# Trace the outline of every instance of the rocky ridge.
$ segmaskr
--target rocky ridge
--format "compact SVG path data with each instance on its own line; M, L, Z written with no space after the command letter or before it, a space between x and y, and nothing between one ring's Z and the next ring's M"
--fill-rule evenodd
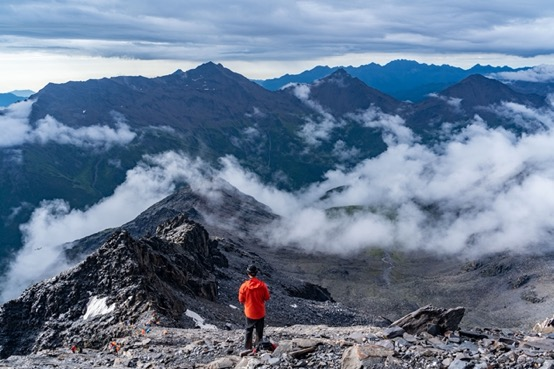
M0 332L0 356L23 353L62 345L74 335L81 336L93 345L101 344L107 337L118 334L115 322L139 320L145 314L153 309L174 326L186 326L181 317L186 309L187 298L201 298L211 301L216 300L217 286L213 272L215 265L224 262L218 258L214 243L202 227L181 217L159 227L156 238L135 240L125 231L115 232L103 246L77 266L51 279L36 284L28 289L17 299L8 302L0 308L0 318L3 328ZM101 314L95 320L94 307L99 305L111 313Z
M242 249L230 240L212 238L202 226L181 214L159 225L153 235L134 239L126 230L117 230L102 246L73 268L53 278L33 285L18 298L8 302L0 308L0 357L25 354L79 343L93 349L100 348L113 337L126 337L136 324L145 327L154 323L173 328L193 328L199 324L197 316L202 316L211 327L239 328L243 318L236 299L237 288L245 277L244 271L249 263L256 262L264 272L263 277L272 287L273 300L268 309L272 323L277 325L319 322L332 325L341 325L347 322L368 323L374 321L373 317L364 315L335 303L325 289L313 284L288 278L275 271L257 255Z

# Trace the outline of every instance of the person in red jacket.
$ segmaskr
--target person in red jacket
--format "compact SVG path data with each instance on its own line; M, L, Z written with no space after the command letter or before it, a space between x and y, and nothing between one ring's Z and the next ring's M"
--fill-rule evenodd
M244 312L246 319L245 338L244 349L252 349L252 341L254 328L256 332L256 343L261 341L263 337L263 333L265 322L265 302L269 300L270 296L269 290L266 284L255 276L258 274L258 268L254 265L249 265L247 269L247 274L249 279L242 283L239 290L238 299L240 303L244 305Z

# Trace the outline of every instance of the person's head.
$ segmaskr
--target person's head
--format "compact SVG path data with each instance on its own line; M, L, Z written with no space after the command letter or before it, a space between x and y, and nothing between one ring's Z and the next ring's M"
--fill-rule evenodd
M256 276L258 272L258 268L254 265L252 264L248 266L246 271L249 276L254 277Z

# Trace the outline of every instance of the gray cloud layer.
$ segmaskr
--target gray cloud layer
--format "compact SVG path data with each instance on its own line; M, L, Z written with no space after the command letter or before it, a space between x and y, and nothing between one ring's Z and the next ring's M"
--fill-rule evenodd
M486 2L466 1L448 2L437 0L421 2L403 0L385 1L303 1L287 0L278 2L246 0L229 2L197 0L184 2L175 0L139 1L108 0L104 1L76 1L63 0L43 2L32 0L5 0L0 3L0 39L7 48L33 48L55 50L63 53L155 59L234 60L244 59L255 60L310 59L352 53L399 52L411 53L496 53L528 57L553 53L554 47L554 4L548 0L533 0L525 2L490 1Z

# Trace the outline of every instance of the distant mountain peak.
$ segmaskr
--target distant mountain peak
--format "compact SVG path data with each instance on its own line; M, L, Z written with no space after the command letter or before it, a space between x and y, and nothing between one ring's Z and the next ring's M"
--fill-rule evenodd
M316 84L323 83L331 83L336 85L339 87L346 87L347 84L352 82L355 78L350 75L344 68L340 68L335 71L329 75L317 81Z
M472 74L456 84L444 90L439 94L450 97L461 98L464 104L468 104L474 106L486 106L499 103L503 101L509 101L524 104L529 104L533 106L542 106L545 99L539 96L518 93L499 81L494 79L488 78L480 74Z
M352 78L352 76L343 68L339 68L330 75L331 76L335 76L348 77Z
M394 112L400 107L401 103L393 98L369 86L358 78L354 77L343 68L339 68L329 75L315 82L311 90L311 96L322 105L326 107L336 114L341 115L362 109L366 109L373 105L380 107L384 111L390 113Z
M0 107L7 106L14 103L25 99L24 97L18 96L12 93L0 93Z
M211 61L202 64L193 70L202 71L208 71L212 72L217 71L227 71L229 70L222 65L223 64L217 63L217 64Z
M489 78L486 77L480 74L473 74L460 81L459 85L467 84L482 83L488 83L496 85L498 85L502 84L502 83L496 80Z
M396 59L398 60L393 60L386 64L385 66L396 66L396 67L400 66L404 67L417 66L426 66L428 65L424 63L420 63L416 61L407 59Z
M22 97L29 97L34 94L35 94L35 91L29 90L15 90L8 92L11 93L17 96Z

